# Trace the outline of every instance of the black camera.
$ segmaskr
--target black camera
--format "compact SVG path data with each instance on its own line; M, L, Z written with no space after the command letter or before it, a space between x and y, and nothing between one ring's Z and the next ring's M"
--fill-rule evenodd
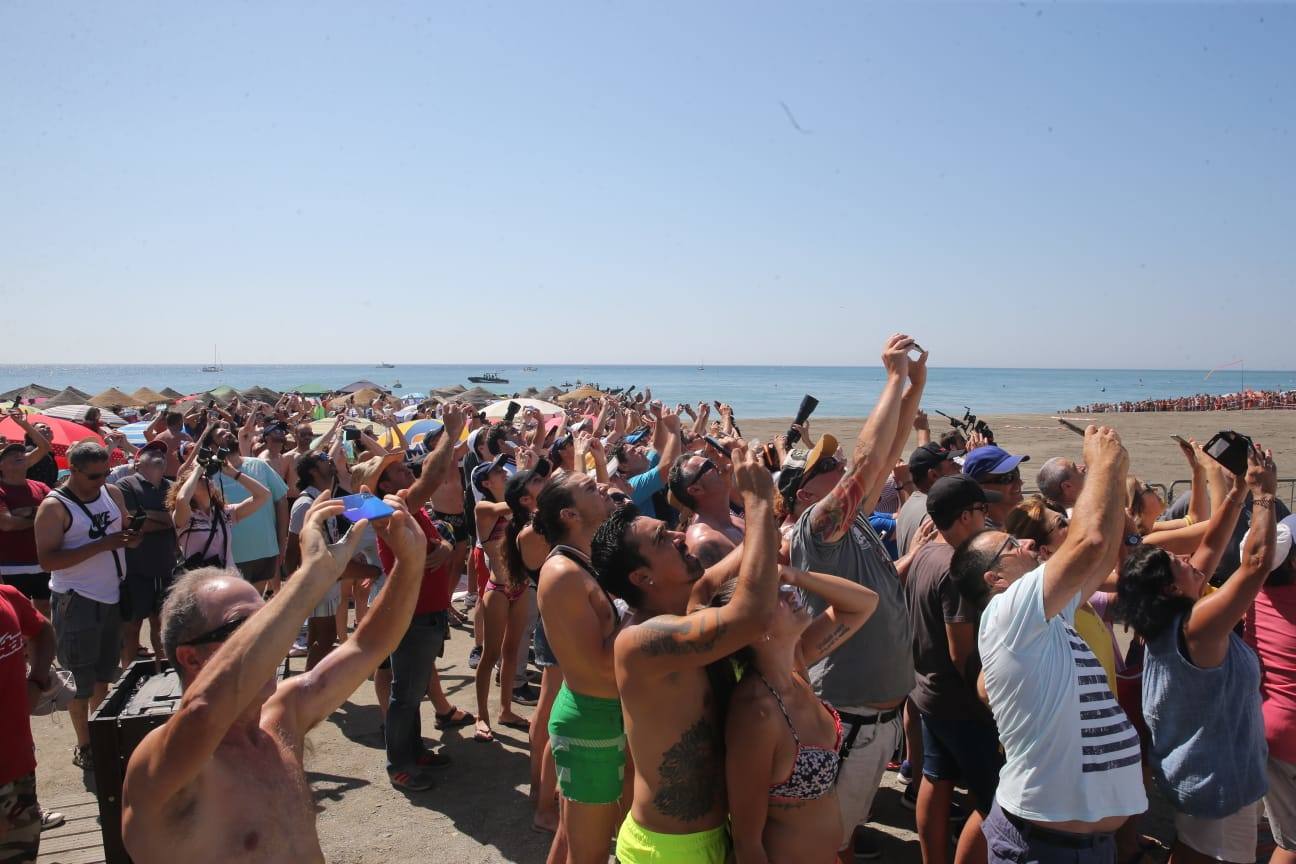
M961 419L956 418L936 409L936 413L946 418L955 429L960 431L965 437L974 432L979 434L991 445L995 444L994 434L989 426L975 415L971 413L970 409L965 405L965 413Z
M1203 449L1205 453L1239 478L1245 476L1248 466L1248 455L1254 445L1251 438L1231 430L1222 430L1210 439Z
M794 420L794 425L803 425L817 408L819 401L810 394L804 395ZM787 433L787 447L790 448L800 440L801 434L798 430L790 428Z
M509 401L503 420L504 426L512 426L516 416L521 408L520 404L515 401Z
M220 448L213 452L209 447L201 447L196 460L202 467L206 476L210 478L215 476L221 471L230 452L229 448Z

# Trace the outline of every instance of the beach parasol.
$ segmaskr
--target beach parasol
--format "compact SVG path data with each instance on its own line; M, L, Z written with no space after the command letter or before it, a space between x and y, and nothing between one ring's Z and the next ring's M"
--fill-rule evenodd
M258 385L256 385L241 391L242 395L246 398L273 403L278 400L279 394L268 388Z
M385 392L389 392L387 388L373 382L365 380L359 380L339 389L343 393L356 393L367 390L379 390Z
M519 395L525 398L535 398L539 397L539 390L533 386L529 386L522 391Z
M128 442L138 447L144 446L147 442L145 431L151 424L151 420L123 425L117 430L125 435Z
M586 398L597 397L602 397L604 394L595 388L589 385L585 385L563 395L556 397L556 401L562 403L576 402Z
M8 391L0 395L0 401L26 401L35 398L48 398L59 392L55 389L32 383L27 386Z
M79 423L84 421L87 413L93 406L85 404L77 405L62 405L51 407L42 406L41 413L47 416ZM126 420L109 409L99 408L101 422L105 425L115 427L124 425Z
M432 419L419 419L398 424L398 427L405 436L410 449L421 444L427 435L437 433L444 425L440 420ZM385 447L391 448L397 444L396 438L390 429L377 439Z
M459 384L454 384L443 387L436 388L430 392L447 397L457 395L461 393L466 392L467 388Z
M486 390L479 386L462 392L452 397L450 401L460 402L469 404L477 408L481 408L499 399L499 395Z
M141 405L139 401L115 388L110 388L89 399L89 404L101 408L110 408Z
M496 402L486 407L484 412L488 420L495 420L502 419L506 415L510 401L515 402L523 409L534 408L539 410L543 416L547 417L564 414L564 409L560 406L553 403L533 398L520 397L512 400L505 399ZM521 410L517 416L521 417Z
M185 394L168 387L164 387L159 393L164 396L169 400L174 400L182 398Z
M31 425L44 424L51 429L51 448L59 468L67 468L66 452L68 447L80 440L89 439L101 444L105 443L101 437L86 427L74 422L39 414L29 414L26 419ZM6 440L23 441L26 431L12 420L6 417L0 424L0 433Z
M320 396L333 391L333 389L317 383L309 383L290 388L289 392L295 393L307 396Z
M419 391L411 391L403 394L401 398L406 402L423 400L427 398L427 394Z
M553 401L559 396L563 395L564 391L556 386L549 386L540 391L537 397L543 400Z
M146 387L141 387L132 394L132 397L142 404L149 405L154 405L169 402L169 398L163 394Z
M228 385L220 385L207 392L207 396L221 403L225 403L231 401L239 396L238 392L232 387Z
M46 408L70 405L83 405L88 404L89 396L71 387L68 387L46 400L42 404L42 408Z

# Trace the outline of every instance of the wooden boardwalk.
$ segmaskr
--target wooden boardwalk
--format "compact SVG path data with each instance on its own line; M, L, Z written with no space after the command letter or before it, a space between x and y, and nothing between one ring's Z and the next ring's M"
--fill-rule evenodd
M61 826L42 834L38 864L103 864L105 858L98 820L98 807L96 797L88 791L79 794L41 802L44 809L62 813L67 821Z

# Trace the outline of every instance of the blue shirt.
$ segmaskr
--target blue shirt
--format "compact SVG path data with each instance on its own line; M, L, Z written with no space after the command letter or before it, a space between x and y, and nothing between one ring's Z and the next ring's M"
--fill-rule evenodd
M882 540L884 547L893 561L899 558L897 547L896 537L897 521L894 514L878 511L867 517L870 525Z
M233 526L232 535L233 559L235 563L242 563L278 555L279 551L274 503L283 499L287 493L287 486L274 469L265 460L254 458L243 458L240 467L242 472L269 489L271 500L249 515L241 519ZM223 474L217 475L222 493L227 505L234 505L252 497L238 481Z
M658 514L652 497L665 488L665 482L659 469L660 455L655 451L651 451L648 456L650 466L649 470L632 477L628 481L632 490L631 499L643 515L656 518Z

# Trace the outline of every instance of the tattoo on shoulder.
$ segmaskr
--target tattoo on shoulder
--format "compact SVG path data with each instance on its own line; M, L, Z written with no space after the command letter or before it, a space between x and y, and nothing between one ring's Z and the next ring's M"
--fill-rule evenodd
M704 818L713 810L717 794L722 794L724 770L717 730L708 717L703 717L685 731L679 740L664 752L658 769L660 784L653 799L654 806L664 815L684 821L694 821Z
M821 653L828 653L834 647L841 642L848 632L848 628L843 623L837 623L833 630L827 634L816 644L815 649Z
M704 610L680 619L665 621L655 618L638 625L645 630L640 636L640 647L644 654L651 657L696 654L712 650L726 629L718 610Z

